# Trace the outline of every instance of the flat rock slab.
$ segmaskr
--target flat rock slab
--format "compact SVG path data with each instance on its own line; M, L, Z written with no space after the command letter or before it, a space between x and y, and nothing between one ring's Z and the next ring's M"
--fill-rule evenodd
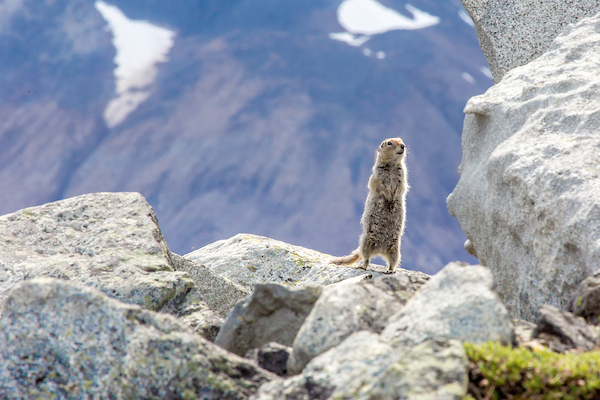
M0 322L0 397L4 399L61 398L167 399L176 398L230 399L246 399L257 390L260 385L276 377L246 360L225 351L194 333L184 324L172 316L153 312L112 299L95 290L69 282L50 278L37 278L16 285L6 299Z
M188 254L184 257L206 267L215 273L251 290L256 283L277 283L293 285L302 285L313 284L326 285L347 279L360 276L367 278L383 275L386 268L382 266L372 265L372 270L367 271L348 267L329 264L331 256L319 252L261 236L246 234L239 234L229 239L218 241Z
M463 134L463 156L459 171L462 177L447 201L450 213L455 216L472 244L481 263L491 269L498 285L497 289L513 317L533 321L539 308L545 303L564 310L582 280L597 272L600 262L600 140L598 133L600 102L600 35L598 28L600 17L595 16L568 27L555 40L547 52L529 64L513 69L483 95L471 98L466 106Z
M362 331L353 334L340 344L312 360L306 367L302 374L290 378L271 381L262 386L252 400L339 399L409 399L422 400L437 399L460 400L466 393L468 378L466 367L467 363L464 349L460 341L427 341L415 346L404 346L382 339L376 334L366 331Z
M159 227L155 213L139 193L94 193L22 210L0 217L0 303L14 285L23 280L43 276L75 281L97 289L116 299L157 311L173 302L181 301L194 284L184 273L173 271L168 249Z
M495 0L462 0L463 5L471 17L475 25L480 45L487 60L495 83L500 82L503 76L513 68L526 64L543 54L550 46L553 40L565 29L568 24L577 22L583 18L593 16L600 11L600 2L596 0L521 0L517 1Z
M406 304L401 310L389 318L388 324L380 335L390 340L397 340L407 343L419 343L430 339L443 340L456 340L479 343L490 341L498 341L509 345L515 341L514 328L506 309L493 289L494 285L493 277L488 268L477 265L473 266L458 262L449 264L424 284L421 288Z

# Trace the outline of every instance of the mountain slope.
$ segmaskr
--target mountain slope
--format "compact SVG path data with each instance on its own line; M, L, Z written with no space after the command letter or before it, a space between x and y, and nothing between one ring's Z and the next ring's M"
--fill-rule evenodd
M432 273L453 259L473 261L461 247L465 236L446 209L445 200L458 179L462 109L467 99L491 85L473 28L459 17L460 1L410 3L419 10L439 19L439 23L425 28L393 31L367 36L355 32L350 38L363 44L356 46L329 37L333 33L351 34L339 22L340 1L290 3L271 0L227 2L179 2L177 8L160 2L112 1L132 21L143 20L174 32L174 41L165 60L154 65L157 74L150 84L130 85L128 94L145 98L114 127L104 120L106 106L118 96L113 60L118 52L112 44L114 38L94 3L83 1L57 1L41 10L36 2L22 0L11 15L10 29L1 30L1 45L0 150L0 213L5 213L34 204L94 191L140 191L155 208L169 246L179 254L240 232L257 233L340 256L357 246L366 185L377 146L386 137L401 136L408 145L409 183L407 228L403 246L403 267ZM396 11L395 20L412 24L417 18L403 2L385 1L377 3Z

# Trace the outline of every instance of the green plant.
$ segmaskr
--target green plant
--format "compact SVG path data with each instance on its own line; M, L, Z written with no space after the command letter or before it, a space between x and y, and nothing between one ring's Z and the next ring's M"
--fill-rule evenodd
M600 351L594 351L583 353L575 353L559 354L546 349L538 350L533 350L523 347L514 348L502 345L496 342L490 342L481 344L466 343L465 348L469 362L469 395L476 400L513 399L562 399L567 400L600 398Z

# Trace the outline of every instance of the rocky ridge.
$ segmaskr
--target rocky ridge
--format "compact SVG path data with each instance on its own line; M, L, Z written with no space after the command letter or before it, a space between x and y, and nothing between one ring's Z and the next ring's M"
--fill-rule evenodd
M182 257L169 251L150 205L137 193L95 193L27 209L0 218L0 255L3 280L0 346L0 384L3 398L25 398L53 394L59 398L79 397L244 399L349 396L368 398L370 392L389 398L396 393L411 393L426 398L434 393L459 399L466 389L465 355L459 337L482 341L512 336L512 328L503 305L491 288L491 275L486 268L451 263L445 270L458 280L448 288L467 292L473 287L471 299L477 303L491 302L488 319L506 322L507 333L498 335L492 325L484 327L464 319L454 324L450 335L429 329L427 322L415 320L416 329L429 335L417 343L396 324L414 309L417 314L425 312L421 307L452 309L466 308L439 291L440 281L447 281L444 273L431 279L425 274L399 269L394 275L326 264L329 256L262 237L242 234ZM441 327L450 321L451 311L437 321ZM225 255L230 271L218 255ZM473 274L474 279L457 282ZM235 274L236 268L249 274ZM426 297L423 303L415 293Z

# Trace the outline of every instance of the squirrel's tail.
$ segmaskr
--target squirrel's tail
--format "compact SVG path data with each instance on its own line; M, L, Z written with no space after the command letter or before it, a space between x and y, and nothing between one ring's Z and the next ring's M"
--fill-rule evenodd
M346 265L351 264L357 261L360 257L358 250L355 250L354 252L347 256L342 257L338 257L331 260L332 265L333 264L340 265Z

